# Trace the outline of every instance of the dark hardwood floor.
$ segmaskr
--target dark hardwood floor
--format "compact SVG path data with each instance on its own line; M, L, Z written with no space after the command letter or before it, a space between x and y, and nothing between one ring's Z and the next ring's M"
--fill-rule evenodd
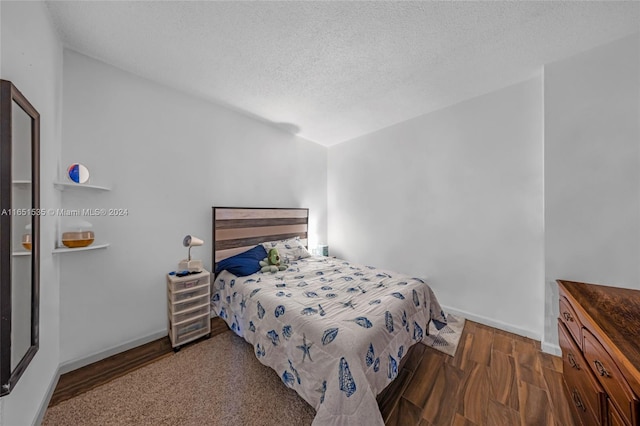
M378 396L378 402L386 424L390 426L437 426L508 425L573 426L569 405L564 394L562 380L562 359L540 351L540 343L533 340L473 322L467 321L455 356L451 357L423 345L414 345L405 358L397 379Z
M516 425L573 426L568 403L562 390L562 359L541 352L539 342L469 321L467 322L454 358L420 344L413 346L404 358L397 379L378 396L378 401L385 423L390 426L481 425ZM61 376L49 405L52 406L173 353L168 338L163 338L68 373ZM223 320L214 318L212 322L212 336L229 330Z

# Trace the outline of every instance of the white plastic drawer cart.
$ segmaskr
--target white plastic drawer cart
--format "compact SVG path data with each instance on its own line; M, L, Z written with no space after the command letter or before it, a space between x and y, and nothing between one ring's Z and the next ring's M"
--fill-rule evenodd
M203 270L202 272L183 276L167 275L168 315L168 328L169 336L174 352L179 351L182 345L204 336L208 338L211 334L210 321L210 272Z

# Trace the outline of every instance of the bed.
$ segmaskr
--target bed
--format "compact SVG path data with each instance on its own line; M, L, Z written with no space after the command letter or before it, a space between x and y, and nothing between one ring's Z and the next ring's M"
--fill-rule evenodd
M275 370L286 386L290 387L317 410L313 425L384 425L375 397L398 375L398 368L409 347L425 338L431 325L439 329L446 324L446 317L430 287L421 279L335 258L306 255L308 209L219 208L213 207L213 264L218 265L262 244L276 247L287 261L287 270L238 276L226 270L220 271L212 282L212 311L226 321L233 331L254 346L254 353L261 362Z

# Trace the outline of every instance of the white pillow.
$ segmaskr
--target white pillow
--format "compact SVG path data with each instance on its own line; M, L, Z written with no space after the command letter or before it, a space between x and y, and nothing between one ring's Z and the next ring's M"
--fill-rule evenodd
M261 243L267 252L272 248L276 248L281 258L285 263L290 261L302 259L311 256L304 246L301 242L299 237L291 239Z

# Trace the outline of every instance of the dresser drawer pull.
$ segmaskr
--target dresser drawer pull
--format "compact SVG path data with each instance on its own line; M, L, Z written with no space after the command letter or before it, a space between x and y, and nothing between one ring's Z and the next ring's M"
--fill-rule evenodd
M573 321L573 319L572 315L568 312L564 311L566 312L563 312L563 316L565 320L565 321L569 322Z
M595 360L594 363L595 366L600 376L606 377L610 377L610 373L607 371L599 360Z
M580 366L579 365L576 361L575 358L572 353L569 352L567 356L569 362L572 368L577 369L575 370L580 370Z
M586 407L582 401L576 389L574 389L572 393L572 396L574 404L580 409L584 411L586 411Z

